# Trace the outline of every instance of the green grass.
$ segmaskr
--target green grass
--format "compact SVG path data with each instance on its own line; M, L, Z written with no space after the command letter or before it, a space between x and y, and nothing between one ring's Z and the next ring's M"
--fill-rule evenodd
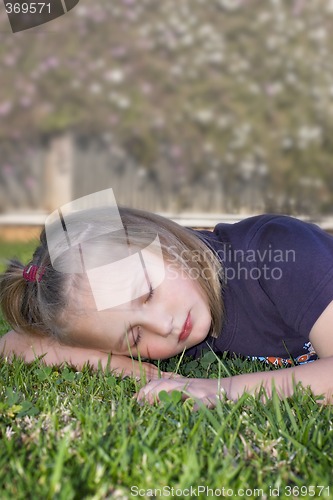
M332 471L333 467L332 450L332 409L318 404L310 394L298 388L293 398L279 401L275 394L266 405L251 396L244 395L238 402L223 401L213 410L202 409L193 412L193 401L180 402L177 392L163 399L161 404L154 406L137 404L133 397L140 384L131 379L121 380L110 372L92 371L88 366L80 373L69 367L45 367L38 360L28 366L17 359L11 365L4 360L0 362L0 499L69 499L185 498L193 487L192 498L215 498L222 494L236 498L273 498L273 493L280 498L333 498ZM217 361L210 353L199 361L181 362L179 371L185 375L216 377L221 370L229 370L232 374L263 369L260 364L238 359ZM174 370L179 360L173 359L162 364L163 369ZM28 248L16 245L17 255L26 255ZM0 332L4 333L8 327L1 319ZM211 489L204 493L199 487Z
M38 244L38 240L32 240L25 244L17 244L10 242L4 241L0 239L0 273L5 269L7 260L13 258L17 258L26 264L31 258L34 250Z

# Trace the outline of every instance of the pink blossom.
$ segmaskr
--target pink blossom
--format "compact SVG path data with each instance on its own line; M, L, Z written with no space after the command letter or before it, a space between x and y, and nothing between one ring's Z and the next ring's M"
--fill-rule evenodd
M36 185L36 180L32 177L30 176L25 179L25 185L28 189L32 190Z
M6 165L3 165L2 170L3 174L7 176L11 176L13 174L14 170L13 166L8 164L4 164Z
M30 106L31 106L32 102L32 99L28 96L23 96L20 100L20 102L21 106L26 108Z
M115 47L111 52L113 57L117 58L121 58L127 55L127 51L126 47L122 46L117 46L119 47Z
M12 103L9 101L5 101L1 103L0 104L0 116L6 116L11 112L12 108Z
M109 123L112 125L117 125L119 122L119 117L116 115L111 115L109 118Z
M174 159L178 159L182 157L182 149L178 146L174 145L170 150L170 156Z
M141 86L141 87L143 94L148 95L150 95L153 91L153 86L148 82L144 82Z
M16 59L15 55L13 53L9 53L4 56L3 61L6 66L14 66L17 60Z

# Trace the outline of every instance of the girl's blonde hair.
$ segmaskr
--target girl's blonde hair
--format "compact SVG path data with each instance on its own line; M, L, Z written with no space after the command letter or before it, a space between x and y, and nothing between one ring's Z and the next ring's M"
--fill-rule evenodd
M24 265L16 260L10 261L8 268L1 278L0 285L0 304L5 318L14 329L42 335L52 336L61 342L71 343L63 327L64 320L71 297L70 293L74 286L77 275L58 272L52 267L44 228L40 237L40 244L34 253L31 263L44 269L43 279L30 282L23 277ZM212 320L210 332L210 336L217 337L221 330L224 313L222 297L221 272L221 265L217 257L199 237L196 233L156 214L123 207L119 211L127 236L126 241L119 233L120 243L124 245L128 244L128 234L132 243L139 248L143 248L151 242L153 236L158 234L164 257L167 261L175 262L178 266L184 269L191 278L196 279L204 296L208 301ZM80 218L80 224L85 221L82 228L87 238L90 234L96 234L96 224L100 224L102 229L108 229L109 213L108 208L94 209L93 218L90 210L87 217ZM59 240L64 236L59 232ZM96 251L100 242L96 241Z

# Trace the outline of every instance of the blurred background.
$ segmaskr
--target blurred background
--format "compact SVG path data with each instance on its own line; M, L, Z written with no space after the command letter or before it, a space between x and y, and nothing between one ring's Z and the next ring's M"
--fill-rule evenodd
M164 213L246 214L262 212L281 212L294 215L317 217L333 213L333 0L80 0L79 4L67 14L43 26L12 34L3 3L0 9L0 214L44 214L72 199L109 187L113 188L118 203Z

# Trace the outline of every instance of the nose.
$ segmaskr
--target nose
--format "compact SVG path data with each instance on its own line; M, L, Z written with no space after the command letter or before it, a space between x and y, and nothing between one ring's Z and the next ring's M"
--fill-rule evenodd
M140 327L152 333L154 333L164 337L167 337L172 332L173 326L173 319L171 315L164 311L158 310L150 310L143 313L140 320Z

